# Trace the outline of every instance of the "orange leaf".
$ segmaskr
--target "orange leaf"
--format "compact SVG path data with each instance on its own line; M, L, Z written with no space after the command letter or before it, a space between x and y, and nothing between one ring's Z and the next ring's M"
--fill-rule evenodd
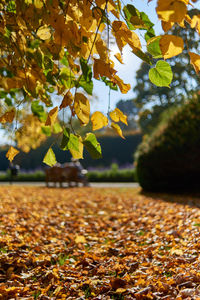
M8 123L12 123L12 122L15 116L15 111L13 108L12 110L3 114L0 118L0 123L4 124L5 123L10 122Z
M60 108L60 111L63 107L64 108L71 105L73 101L73 97L70 91L68 91L65 95L59 108Z

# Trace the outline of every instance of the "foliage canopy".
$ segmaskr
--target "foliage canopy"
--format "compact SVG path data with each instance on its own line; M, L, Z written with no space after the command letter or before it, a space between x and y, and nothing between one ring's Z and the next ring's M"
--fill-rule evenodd
M126 124L126 117L119 109L111 112L106 116L99 111L90 116L90 96L92 95L94 79L102 81L112 89L118 88L122 93L127 93L130 88L130 84L124 82L118 75L113 62L110 57L110 38L113 37L120 51L116 55L117 59L122 62L122 55L124 46L129 45L133 53L151 66L150 77L153 83L159 86L170 86L173 77L170 65L165 60L180 54L184 48L184 42L182 37L164 33L160 36L155 36L154 25L150 20L148 15L139 11L131 4L123 5L120 0L50 0L2 0L0 4L0 43L1 47L0 72L0 84L1 112L0 121L3 127L8 125L14 130L18 146L23 145L25 151L37 147L39 142L44 138L45 134L49 135L53 132L62 134L65 142L64 149L69 149L74 158L83 158L83 146L92 150L93 157L101 157L100 145L92 134L81 137L73 130L72 119L77 118L82 126L86 126L91 120L93 131L98 130L105 126L110 126L122 137L124 136L118 123L120 120ZM187 21L191 28L200 32L200 15L194 15L191 19L187 12L192 5L188 0L170 0L164 1L158 0L156 9L158 17L161 21L164 32L168 31L176 23L182 28ZM194 69L198 73L200 69L200 55L187 48ZM57 123L59 111L63 112L63 124L66 124L67 109L71 116L69 124L61 126ZM144 32L145 46L148 52L142 48L140 39L136 30ZM8 159L12 161L15 152L13 147L7 154ZM53 161L48 159L48 153L44 160L51 165ZM28 125L27 118L34 124L33 129ZM161 59L155 67L154 58ZM64 138L66 132L69 132L68 138Z

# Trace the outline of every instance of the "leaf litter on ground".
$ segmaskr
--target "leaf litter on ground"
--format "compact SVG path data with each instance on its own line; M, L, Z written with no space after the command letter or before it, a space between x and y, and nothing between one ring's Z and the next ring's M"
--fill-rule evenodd
M145 195L141 193L140 189L115 189L81 188L59 189L52 188L3 186L0 190L0 299L106 299L200 299L200 241L199 237L200 231L200 198L194 198L187 196Z

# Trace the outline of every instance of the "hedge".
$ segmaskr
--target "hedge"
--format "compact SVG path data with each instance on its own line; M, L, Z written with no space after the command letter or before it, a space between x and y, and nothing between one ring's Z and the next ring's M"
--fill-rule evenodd
M199 181L200 175L200 96L197 96L196 98L180 107L178 107L170 117L163 123L148 137L141 143L135 155L136 161L136 170L138 180L143 189L151 191L169 191L199 189L200 187Z

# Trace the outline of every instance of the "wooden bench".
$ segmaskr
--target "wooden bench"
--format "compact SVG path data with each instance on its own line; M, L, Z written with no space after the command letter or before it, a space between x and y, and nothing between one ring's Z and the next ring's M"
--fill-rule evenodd
M86 175L77 168L76 166L68 165L65 164L65 166L55 166L45 170L45 171L46 186L48 187L50 182L53 182L55 187L58 181L59 184L61 188L63 184L64 183L68 183L68 186L72 186L72 182L73 184L74 182L77 187L79 183L82 183L83 186L88 186L88 181Z

